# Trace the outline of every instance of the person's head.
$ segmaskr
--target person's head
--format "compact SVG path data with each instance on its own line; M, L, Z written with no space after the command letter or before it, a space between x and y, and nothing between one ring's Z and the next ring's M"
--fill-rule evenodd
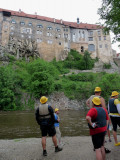
M100 95L101 93L101 88L100 87L96 87L94 91L96 93L94 94Z
M59 114L59 109L57 108L55 108L55 113L58 114Z
M44 104L48 101L48 98L44 96L43 95L40 99L40 101L43 105Z
M93 105L94 106L101 106L101 101L99 97L95 97L92 99Z
M111 98L118 98L119 94L117 91L113 91L111 95Z

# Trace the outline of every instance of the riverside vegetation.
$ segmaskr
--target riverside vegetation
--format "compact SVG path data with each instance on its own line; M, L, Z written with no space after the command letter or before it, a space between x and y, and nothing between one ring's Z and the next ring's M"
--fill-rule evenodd
M52 93L56 91L59 92L64 92L65 95L72 100L75 99L79 100L86 99L92 94L96 86L100 86L103 90L102 94L106 101L108 100L109 96L113 90L119 91L120 87L120 76L118 73L110 74L104 72L98 73L85 73L73 74L65 75L70 72L70 69L75 69L79 70L92 69L96 60L91 59L90 55L87 50L84 52L84 56L80 55L77 51L71 50L66 60L57 62L55 59L51 62L47 62L42 59L33 59L32 57L28 63L24 60L17 60L11 56L9 58L9 64L5 65L5 66L1 64L0 71L0 110L19 110L34 109L35 98L36 99L40 98L40 96L45 95L49 96ZM27 102L25 94L29 95Z

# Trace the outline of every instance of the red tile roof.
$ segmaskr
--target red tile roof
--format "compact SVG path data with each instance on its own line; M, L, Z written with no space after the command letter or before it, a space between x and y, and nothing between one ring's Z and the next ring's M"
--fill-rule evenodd
M100 25L91 24L83 23L78 24L75 22L71 22L60 20L53 18L46 17L44 16L36 15L26 14L25 12L21 11L14 11L0 8L0 12L4 11L9 12L10 12L12 16L18 16L23 17L32 18L40 20L42 20L54 23L63 24L63 25L75 28L82 29L90 29L94 30L102 28Z

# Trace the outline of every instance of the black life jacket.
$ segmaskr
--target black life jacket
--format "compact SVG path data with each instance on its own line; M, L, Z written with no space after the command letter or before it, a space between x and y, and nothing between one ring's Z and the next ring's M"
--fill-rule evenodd
M111 99L109 99L109 113L118 113L118 111L116 105L114 104L114 100L116 99L113 98Z

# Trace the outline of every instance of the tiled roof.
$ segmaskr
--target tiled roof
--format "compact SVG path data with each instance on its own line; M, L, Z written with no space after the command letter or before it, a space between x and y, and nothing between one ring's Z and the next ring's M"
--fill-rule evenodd
M71 28L86 29L90 29L94 30L102 28L102 27L98 25L92 24L83 23L77 24L77 22L71 22L60 20L54 18L44 17L46 16L35 15L27 14L22 11L14 11L0 8L0 12L4 11L9 12L10 12L12 16L17 16L29 18L33 18L35 19L42 20L54 23L62 24L66 26L73 27Z

